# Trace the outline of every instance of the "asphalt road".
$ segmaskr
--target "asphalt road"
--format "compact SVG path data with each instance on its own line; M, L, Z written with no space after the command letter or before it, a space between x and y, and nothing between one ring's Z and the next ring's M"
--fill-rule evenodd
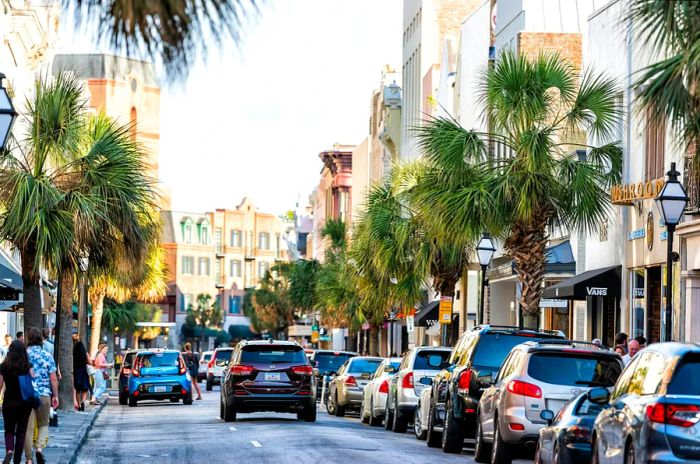
M113 397L96 422L85 443L77 460L78 464L136 463L140 462L171 463L303 464L308 463L385 463L389 462L438 464L443 463L473 463L472 452L468 450L459 456L445 454L439 449L428 448L425 442L416 440L410 432L401 435L386 431L380 427L371 427L361 424L357 416L338 418L319 411L317 423L306 423L296 420L296 415L268 413L241 414L236 423L225 423L218 418L218 387L212 392L204 392L204 401L197 401L191 406L166 402L144 402L133 408L120 406Z

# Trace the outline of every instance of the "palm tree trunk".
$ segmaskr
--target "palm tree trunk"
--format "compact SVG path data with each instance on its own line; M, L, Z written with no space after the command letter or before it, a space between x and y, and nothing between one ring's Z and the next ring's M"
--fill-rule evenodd
M369 351L369 355L374 356L379 356L379 335L378 324L372 323L370 327Z
M20 251L21 261L21 268L23 283L24 329L25 333L28 329L33 327L41 329L43 325L41 298L41 291L38 271L36 273L34 267L36 256L36 251L33 245L30 245Z
M454 278L449 278L443 277L440 282L440 287L437 289L442 297L442 296L451 298L454 304L455 288L456 284L458 280ZM450 335L453 331L449 329L452 327L452 322L449 324L442 324L441 331L443 332L442 337L445 346L452 346L454 343Z
M353 352L357 351L356 342L356 336L355 332L352 328L348 328L347 342L346 343L348 352L349 351L353 351Z
M102 318L103 314L105 293L103 290L95 291L95 292L90 300L92 307L92 322L90 344L90 352L93 353L97 352L98 346L100 342L101 338Z
M61 376L59 383L59 406L61 410L72 411L74 406L73 375L73 342L72 337L73 315L72 310L74 277L71 271L65 270L60 274L61 295L61 299L58 303L59 331L59 348L58 359Z
M539 304L543 289L542 284L544 280L546 265L545 249L548 239L546 232L546 218L534 226L515 225L505 243L505 247L513 258L517 275L521 285L520 307L523 315L523 326L533 328L537 326L537 318L539 314Z

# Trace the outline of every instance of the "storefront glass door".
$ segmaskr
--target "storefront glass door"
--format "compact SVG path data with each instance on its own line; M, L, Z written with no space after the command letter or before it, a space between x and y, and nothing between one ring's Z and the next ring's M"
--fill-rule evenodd
M630 301L632 301L632 330L631 339L645 334L646 326L645 274L645 269L631 270L631 296Z

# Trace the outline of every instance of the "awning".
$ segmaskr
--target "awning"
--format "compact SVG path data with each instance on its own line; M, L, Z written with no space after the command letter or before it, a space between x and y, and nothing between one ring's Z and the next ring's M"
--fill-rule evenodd
M439 299L428 303L415 314L414 319L414 325L421 327L429 327L438 323L439 313Z
M542 296L543 298L576 300L584 300L588 297L607 297L620 298L621 266L614 266L588 271L562 281L545 289Z

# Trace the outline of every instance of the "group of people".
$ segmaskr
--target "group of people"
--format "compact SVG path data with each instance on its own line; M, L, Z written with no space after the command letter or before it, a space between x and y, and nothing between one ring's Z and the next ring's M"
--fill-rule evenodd
M90 396L90 404L97 405L101 397L106 391L106 381L109 377L109 370L114 365L107 362L107 356L108 348L106 344L100 344L94 358L88 353L88 351L76 332L73 336L74 343L73 348L73 372L74 394L74 406L76 410L85 411L85 403Z
M622 332L615 335L615 344L614 351L621 355L624 365L627 366L638 352L646 346L647 342L646 338L640 335L631 340L628 340L628 335Z

